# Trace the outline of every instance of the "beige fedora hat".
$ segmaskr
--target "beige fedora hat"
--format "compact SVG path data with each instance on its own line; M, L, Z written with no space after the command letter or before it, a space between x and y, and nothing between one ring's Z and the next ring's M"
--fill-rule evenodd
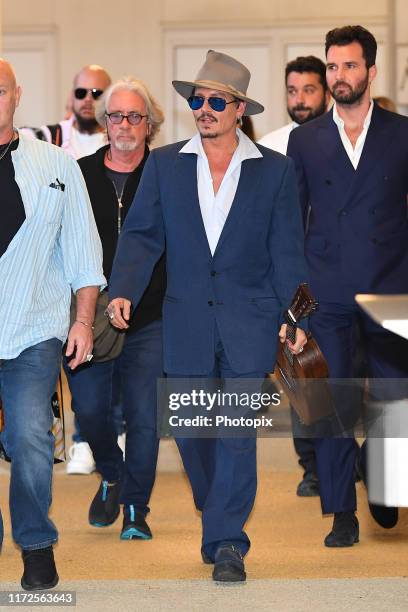
M263 105L247 97L246 94L251 75L249 71L244 65L228 55L210 49L207 53L206 60L198 73L195 81L182 81L176 80L172 81L173 86L180 95L187 99L193 94L196 87L202 87L212 89L231 94L238 99L245 101L247 104L244 115L252 115L260 113L264 111Z

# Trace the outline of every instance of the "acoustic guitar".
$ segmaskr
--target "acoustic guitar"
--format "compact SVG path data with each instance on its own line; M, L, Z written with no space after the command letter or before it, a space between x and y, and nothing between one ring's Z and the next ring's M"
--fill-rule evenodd
M308 343L303 347L303 351L295 355L291 353L287 344L279 341L276 366L274 372L303 424L310 425L327 416L334 413L334 405L330 389L327 381L329 374L327 363L317 343L309 331L307 333ZM310 315L318 306L309 289L307 284L303 283L298 288L290 307L285 314L285 322L287 326L287 337L293 344L295 341L298 321Z

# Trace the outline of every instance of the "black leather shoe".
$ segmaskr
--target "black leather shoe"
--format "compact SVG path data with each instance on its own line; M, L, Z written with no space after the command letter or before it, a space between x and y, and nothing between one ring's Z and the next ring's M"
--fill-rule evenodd
M152 533L145 519L145 515L140 511L136 510L135 505L128 505L124 507L124 514L123 525L120 537L121 540L131 540L135 539L144 540L149 540L153 538Z
M359 525L358 520L353 511L334 513L334 520L332 530L325 538L324 543L327 547L349 547L359 542Z
M29 550L23 550L22 555L24 566L24 572L21 581L22 588L26 590L41 590L50 589L56 586L59 579L55 564L52 546L43 549Z
M111 525L118 517L120 513L120 509L119 498L121 486L121 482L109 483L106 481L102 481L89 509L89 523L94 526L99 527L103 527Z
M312 472L305 472L302 481L298 484L296 494L302 497L312 497L319 496L319 484L317 476Z
M202 550L201 549L201 554L203 563L206 564L213 564L213 562L207 554Z
M215 555L215 562L212 576L214 581L221 582L242 582L246 580L246 576L243 558L241 553L234 545L226 544L219 547Z
M381 505L379 505L368 502L370 512L375 521L382 527L386 529L391 529L397 524L399 516L398 515L398 507L388 507Z

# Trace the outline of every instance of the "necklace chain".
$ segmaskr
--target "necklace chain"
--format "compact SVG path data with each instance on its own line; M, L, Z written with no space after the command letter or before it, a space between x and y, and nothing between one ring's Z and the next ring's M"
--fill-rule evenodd
M13 127L13 131L11 139L8 143L5 149L1 154L0 157L0 161L4 158L8 151L14 139L15 134L15 130Z
M119 235L121 231L121 225L122 221L121 216L121 209L123 208L122 199L126 183L124 184L120 194L119 196L115 183L112 179L112 184L114 188L117 199L118 205L117 229Z
M122 199L125 189L127 180L125 182L119 195L115 182L112 179L111 181L114 188L117 200L118 205L117 218L117 227L118 237L121 231L122 219L122 207L123 209ZM112 158L110 146L106 153L106 158L112 162ZM130 172L126 174L132 174Z

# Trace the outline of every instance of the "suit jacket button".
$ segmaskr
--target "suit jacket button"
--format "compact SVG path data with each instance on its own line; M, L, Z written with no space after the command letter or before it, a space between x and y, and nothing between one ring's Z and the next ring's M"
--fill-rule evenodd
M215 274L217 274L215 270L211 270L211 276L213 277L217 275Z
M333 182L329 179L326 179L325 182L327 185L331 185L332 183Z
M213 301L211 300L209 300L208 303L209 306L213 306Z

